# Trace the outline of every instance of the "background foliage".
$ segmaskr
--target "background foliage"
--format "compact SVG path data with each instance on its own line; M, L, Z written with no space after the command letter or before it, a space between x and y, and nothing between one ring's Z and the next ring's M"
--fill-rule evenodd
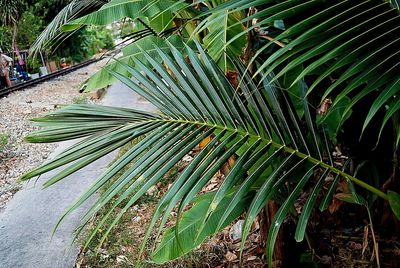
M27 0L25 1L15 1L14 5L17 7L16 18L17 37L16 41L19 49L29 49L44 29L63 8L71 2L70 0L49 0L31 1ZM113 47L114 43L113 37L111 31L105 29L105 27L98 27L79 30L69 38L64 40L60 45L59 49L49 55L51 59L67 58L74 62L78 62L91 57L103 49L109 49ZM12 46L12 39L13 31L12 26L3 23L2 30L0 34L0 47L5 51L10 51ZM29 61L30 68L37 69L41 64L35 60ZM12 9L9 3L4 3L4 10Z

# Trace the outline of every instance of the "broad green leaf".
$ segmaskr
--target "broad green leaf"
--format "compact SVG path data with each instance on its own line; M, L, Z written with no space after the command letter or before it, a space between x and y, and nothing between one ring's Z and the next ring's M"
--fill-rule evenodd
M388 197L390 206L393 212L400 221L400 194L397 193L393 191L388 191Z
M350 102L350 98L346 97L347 98L344 98L339 102L335 105L329 108L326 115L318 115L317 118L317 123L324 126L327 132L328 136L330 140L336 141L336 137L339 133L340 131L340 127L344 120L351 116L351 111L347 112L347 114L345 114L345 118L343 118L345 110L346 110Z
M166 230L160 243L151 255L153 261L159 264L175 259L189 252L198 246L209 236L214 234L232 222L243 212L247 202L247 198L242 199L221 226L217 228L218 221L232 197L232 196L225 197L220 203L217 209L212 213L200 234L197 234L198 229L201 222L206 215L207 209L211 202L214 194L205 194L198 197L199 201L195 202L192 208L185 212L182 217L178 231L179 235L179 240L176 239L174 227Z
M232 64L226 56L230 55L234 58L241 56L246 45L246 36L242 36L234 41L228 46L225 45L236 35L242 32L245 28L240 24L236 24L241 18L241 13L237 12L237 13L228 14L228 12L225 12L224 17L217 19L213 24L209 25L207 34L203 40L205 47L213 60L216 61L220 68L226 72L229 70L233 70L232 68ZM210 21L215 17L219 17L219 14L214 14L209 17Z
M152 0L148 1L140 0L113 0L100 8L99 10L70 22L62 26L62 31L72 31L84 25L106 25L127 17L134 19L138 17L156 17L163 16L160 14L178 11L186 7L186 5L180 1L179 2L167 0Z
M299 220L297 224L295 236L295 241L300 242L304 239L306 227L313 208L314 208L317 198L327 174L327 170L319 178L317 183L311 192L309 197L303 207L300 216Z
M373 104L372 104L368 114L363 125L363 132L369 123L378 111L389 99L396 95L399 90L400 92L400 78L387 88L381 92L381 93L376 99Z

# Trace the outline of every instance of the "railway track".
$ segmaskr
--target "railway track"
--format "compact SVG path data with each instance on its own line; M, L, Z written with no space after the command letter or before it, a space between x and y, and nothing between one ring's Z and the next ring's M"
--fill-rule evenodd
M44 76L40 77L36 79L30 80L26 82L18 84L8 88L0 89L0 97L3 97L14 91L26 89L56 77L64 75L93 63L101 59L92 59L75 65L65 69L60 70Z

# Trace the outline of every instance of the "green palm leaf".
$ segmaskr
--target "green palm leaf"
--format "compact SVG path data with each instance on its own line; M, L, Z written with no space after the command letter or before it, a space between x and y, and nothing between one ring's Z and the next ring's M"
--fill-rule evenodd
M214 234L218 231L216 223L219 221L219 218L223 213L226 206L229 202L231 197L229 196L224 199L209 219L204 229L198 234L198 229L201 222L205 217L205 214L213 198L213 193L206 193L208 194L203 194L196 198L194 206L183 214L182 219L180 223L179 236L174 235L176 232L174 227L170 228L166 230L159 245L152 254L152 260L157 263L162 263L166 260L170 260L175 259L191 251L202 243L206 237ZM244 198L235 208L222 226L224 227L229 224L239 216L241 215L245 208L248 198Z
M203 39L204 46L208 51L209 55L217 62L220 68L226 72L231 69L232 64L227 57L230 55L233 57L237 57L241 56L246 45L246 36L242 36L238 38L228 46L225 46L233 37L244 30L243 25L237 23L242 20L243 16L242 12L231 13L225 12L225 16L221 16L218 14L212 14L204 20L210 20L214 23L208 24L207 33ZM216 2L225 2L223 1L210 1L209 5L211 9Z
M24 3L22 1L18 0L0 0L0 24L3 26L11 26L16 25L21 14L20 10L19 10Z
M30 48L30 54L35 56L39 52L44 49L50 47L54 45L59 41L69 37L72 33L64 33L60 31L61 26L67 23L72 20L98 9L103 5L109 1L106 0L74 0L63 8L52 21L45 29L37 38ZM14 0L10 2L15 2Z
M86 137L76 145L49 162L25 175L22 179L29 179L65 164L74 162L47 182L46 187L107 153L138 137L145 138L116 161L65 213L64 218L97 191L105 187L106 181L110 184L83 218L85 224L102 208L110 202L111 208L98 224L88 239L87 245L100 229L106 229L102 241L123 215L150 187L162 180L165 174L206 137L212 137L210 142L175 180L158 205L145 237L144 244L161 216L158 235L161 234L172 209L178 205L178 217L175 229L167 232L163 240L171 238L176 242L170 244L162 242L159 248L164 253L157 255L157 262L164 262L181 255L194 245L200 243L206 236L216 232L231 221L243 205L243 200L248 197L246 219L242 238L248 235L252 221L267 202L281 192L283 186L291 188L292 192L279 210L269 237L269 258L279 227L300 193L310 181L315 180L317 184L308 203L296 238L302 240L304 229L325 174L331 173L350 181L387 200L386 194L328 163L321 156L329 152L312 120L306 119L306 127L300 125L300 120L286 92L282 91L272 75L266 76L260 89L248 74L238 78L245 81L239 92L232 86L216 63L197 43L197 53L187 46L184 53L171 45L169 52L157 48L158 56L163 60L162 64L146 52L142 52L146 62L136 59L137 69L121 62L121 66L132 75L133 79L111 70L111 74L158 107L162 114L156 114L127 109L82 105L67 107L38 120L45 129L31 135L29 140L40 142ZM234 155L239 157L218 190L206 204L202 203L202 216L188 235L194 238L193 245L184 244L184 249L177 247L179 239L188 223L185 212L186 207L198 200L196 196L226 162ZM109 180L124 168L129 162L131 167L115 180ZM104 224L118 207L118 213L109 227ZM233 60L240 73L245 67ZM305 117L310 116L305 98ZM75 127L74 131L67 131L68 127ZM249 195L250 191L255 191L255 195Z
M122 49L122 56L117 59L110 59L106 66L105 66L95 73L88 78L85 82L87 91L104 88L112 84L118 80L114 76L110 74L110 70L130 77L130 73L117 62L125 63L132 67L136 66L134 61L137 57L145 62L147 62L145 58L142 54L142 51L145 51L154 58L161 61L161 58L159 58L156 47L162 50L169 50L168 43L172 43L176 47L183 50L183 43L181 37L174 35L164 38L159 37L151 35L144 38L139 39L123 48Z
M183 1L174 1L166 0L168 1L153 0L149 1L137 0L113 0L104 5L98 10L94 12L63 25L62 29L65 31L72 31L84 25L106 25L125 18L130 18L135 19L139 17L154 18L168 14L169 14L168 20L172 20L172 16L171 13L182 10L188 7ZM156 25L164 26L157 21Z
M321 101L328 97L333 97L333 109L342 102L343 98L351 97L355 101L348 107L348 111L363 98L373 96L382 99L373 104L364 124L364 130L378 110L382 110L384 106L394 100L398 86L400 54L399 50L400 38L400 22L399 1L395 0L389 1L378 0L370 1L346 1L342 0L328 1L319 0L307 1L288 0L283 2L271 1L244 0L240 1L230 1L208 12L213 13L214 19L200 23L196 32L201 31L229 13L242 12L252 6L260 11L231 26L253 22L245 31L240 32L227 43L225 47L255 29L261 29L263 33L259 33L261 39L266 33L270 39L275 41L261 44L252 61L256 62L260 61L260 55L266 54L266 60L261 61L255 75L261 74L266 78L269 74L276 73L274 81L294 70L303 69L290 82L292 86L303 79L313 76L313 81L307 94L315 94L321 96ZM344 113L341 121L347 120L349 113ZM387 114L393 116L398 107ZM285 27L276 28L277 21ZM276 46L278 41L282 47Z

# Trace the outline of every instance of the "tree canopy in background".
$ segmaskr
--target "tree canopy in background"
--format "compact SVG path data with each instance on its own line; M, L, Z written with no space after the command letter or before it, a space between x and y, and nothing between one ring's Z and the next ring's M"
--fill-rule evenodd
M23 0L13 1L2 0L0 3L0 20L1 24L0 41L0 47L5 51L12 51L12 43L15 27L16 44L19 49L29 49L34 42L45 28L57 15L65 7L72 1L68 0L41 0L37 1ZM81 29L72 34L73 38L67 38L57 45L58 49L49 53L50 58L66 58L75 62L79 62L97 53L101 49L106 48L111 48L113 45L112 34L103 27L99 27L93 29L89 28ZM45 48L43 51L47 51Z

